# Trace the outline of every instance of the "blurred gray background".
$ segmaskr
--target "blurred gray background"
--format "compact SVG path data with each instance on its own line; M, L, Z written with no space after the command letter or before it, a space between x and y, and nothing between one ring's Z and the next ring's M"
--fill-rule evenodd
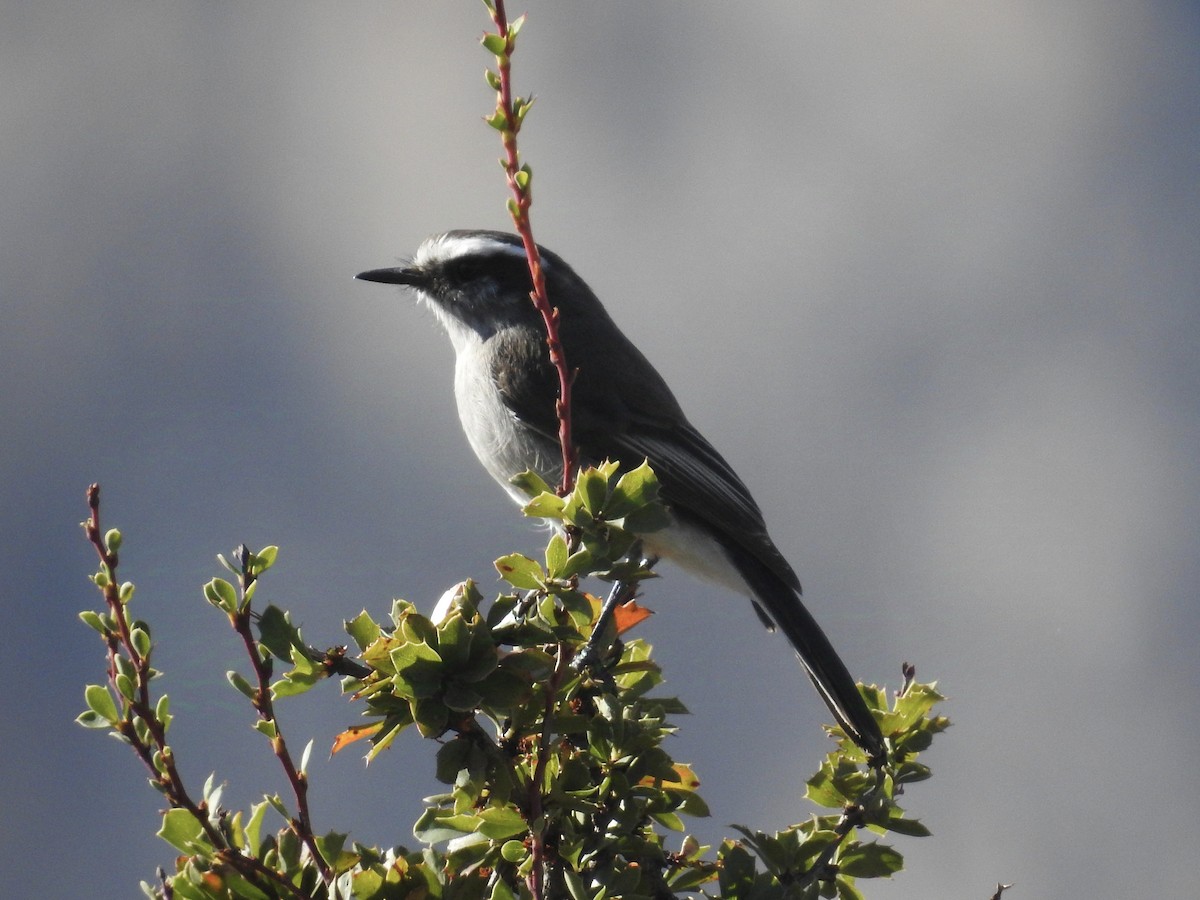
M1013 898L1191 895L1200 795L1197 517L1200 512L1200 264L1197 252L1200 14L1187 2L839 3L529 3L516 69L518 91L539 95L521 145L536 174L535 233L585 276L755 492L814 609L858 676L896 687L903 659L943 687L955 726L927 755L936 775L906 798L935 837L897 840L909 869L868 896L987 898L998 880L1016 882ZM102 645L75 615L98 601L86 579L95 562L79 531L86 484L101 481L107 522L125 530L124 576L138 583L137 613L153 621L182 769L196 786L214 769L235 806L285 786L223 671L245 665L221 617L200 598L220 550L278 542L281 559L259 597L289 607L315 644L339 643L342 619L402 596L425 605L467 574L494 591L491 558L541 544L471 457L452 409L450 349L429 315L397 290L351 281L360 269L394 264L434 230L507 226L497 136L480 121L492 105L476 40L488 23L478 2L7 2L0 29L0 326L1 601L8 628L0 798L0 865L10 897L127 897L175 852L153 836L159 802L127 747L74 725L86 683L102 678ZM691 713L670 751L697 766L713 816L695 830L716 841L733 821L774 829L809 815L802 786L827 746L818 726L827 716L780 637L767 637L746 604L669 570L645 598L657 614L642 630ZM357 750L325 760L332 735L357 715L332 686L281 708L294 747L314 737L314 819L366 842L406 841L422 795L435 791L431 745L409 734L365 773Z

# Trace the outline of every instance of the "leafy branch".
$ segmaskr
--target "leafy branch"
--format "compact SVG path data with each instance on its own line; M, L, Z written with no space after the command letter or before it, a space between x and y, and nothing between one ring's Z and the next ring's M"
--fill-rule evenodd
M93 684L84 689L87 710L76 719L85 727L108 729L130 747L151 773L150 785L166 797L170 805L159 835L185 853L200 850L207 864L205 874L228 884L264 892L269 896L302 897L303 893L260 858L245 852L241 823L224 818L219 807L220 788L214 788L211 778L205 785L200 802L195 801L183 782L167 735L172 719L166 694L153 701L150 683L159 674L151 665L153 646L147 622L129 619L128 608L136 591L133 582L118 583L117 575L122 535L118 529L100 530L100 485L92 484L87 493L89 517L81 526L99 558L99 570L90 577L103 596L105 611L83 611L79 617L103 637L107 651L108 686Z
M288 817L288 827L305 846L325 885L332 884L333 873L313 831L308 801L307 760L313 744L310 740L298 767L292 757L275 713L270 679L273 669L273 659L267 641L273 636L269 625L260 644L252 632L253 615L251 605L259 577L273 565L279 548L270 546L256 554L243 544L233 555L236 566L219 556L220 562L238 577L238 591L224 579L214 579L204 586L204 595L210 603L227 614L231 625L242 641L253 668L256 683L252 684L235 670L227 673L228 681L249 700L259 717L255 728L267 738L293 792L296 804L296 816ZM304 646L288 646L288 656L313 684L321 675Z
M437 744L435 771L448 790L428 799L411 832L424 849L348 846L345 833L314 834L307 805L305 763L293 764L279 728L276 703L304 693L342 670L343 649L315 655L284 612L273 606L252 610L258 582L277 559L273 546L255 553L243 547L233 556L238 585L217 578L205 585L204 596L227 616L252 659L253 679L230 673L229 681L250 703L295 793L295 814L275 795L242 812L223 809L211 777L195 803L181 780L167 738L166 698L150 698L149 628L126 615L133 587L116 583L119 532L100 532L98 490L89 491L88 537L102 557L94 581L104 597L106 612L81 614L109 647L110 687L89 686L82 724L114 731L148 765L169 804L159 834L180 852L175 873L147 892L156 897L450 898L465 900L668 898L713 890L725 900L774 900L781 897L861 897L855 881L898 872L902 856L887 844L859 839L862 831L922 836L928 831L898 805L905 786L930 776L916 757L949 722L931 713L940 696L906 669L904 686L892 699L879 687L862 690L894 752L888 766L875 770L840 728L828 727L837 744L808 784L807 798L831 811L772 835L736 825L741 840L725 840L713 855L685 832L685 817L708 815L692 768L671 758L662 742L677 729L671 719L687 711L677 699L655 694L663 678L646 644L627 635L648 613L632 601L620 607L589 666L570 665L587 645L602 603L582 586L593 578L630 585L655 576L636 553L640 537L666 523L655 476L646 464L625 473L609 463L582 471L570 495L560 496L531 472L516 480L530 498L524 513L557 524L541 559L510 553L495 562L507 589L488 604L471 581L452 589L432 617L399 600L383 622L362 611L345 625L360 657L342 683L367 719L335 738L334 753L365 740L367 761L374 761L410 727ZM264 834L264 815L274 808L284 823L275 834ZM580 537L576 550L561 535L569 525ZM666 848L672 831L682 836L677 851Z

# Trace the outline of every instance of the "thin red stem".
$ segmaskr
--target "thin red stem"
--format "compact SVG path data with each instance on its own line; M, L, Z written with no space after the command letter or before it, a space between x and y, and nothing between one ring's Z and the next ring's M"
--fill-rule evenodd
M251 629L251 615L248 607L229 617L235 630L241 638L255 672L257 689L253 705L261 718L275 725L275 736L271 741L272 749L283 768L297 803L297 817L289 821L288 825L297 837L308 849L323 881L328 885L332 884L334 876L329 864L317 847L312 826L307 796L307 776L296 768L274 712L269 683L270 674L260 654L258 646ZM253 582L252 576L243 575L242 594Z
M117 579L118 554L107 547L100 528L100 490L98 484L92 484L86 493L90 516L84 524L86 536L96 551L108 580L101 592L118 630L106 637L109 680L115 694L121 696L116 684L118 655L124 653L134 668L137 696L128 702L127 712L114 727L129 742L173 807L186 809L198 822L218 855L248 880L266 890L275 889L288 896L300 898L303 894L258 860L237 851L210 819L206 803L196 803L188 793L176 765L173 751L167 742L165 729L156 712L149 688L151 668L148 656L139 653L133 645L129 622ZM142 740L134 724L137 718L145 723L152 745ZM161 756L163 772L155 766L155 751Z
M546 333L550 360L558 375L559 393L556 405L563 472L558 492L563 496L572 490L577 459L572 437L571 394L573 374L569 368L559 335L559 311L549 302L538 247L533 236L529 214L532 198L528 185L522 187L517 178L521 168L517 139L520 123L513 106L510 57L516 44L510 32L503 0L495 0L493 19L499 34L505 41L505 54L497 58L499 81L499 107L507 123L502 133L507 181L516 203L511 215L526 252L533 288L529 297L542 318Z

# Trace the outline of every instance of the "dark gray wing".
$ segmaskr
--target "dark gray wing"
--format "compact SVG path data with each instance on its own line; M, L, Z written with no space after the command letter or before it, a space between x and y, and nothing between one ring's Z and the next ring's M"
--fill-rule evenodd
M663 499L678 517L700 523L731 541L773 572L791 591L801 589L796 575L768 536L760 509L740 478L709 442L689 423L663 379L639 351L612 327L599 332L618 335L598 347L593 341L584 359L601 361L604 371L597 373L578 366L579 352L572 354L571 344L579 345L578 337L564 329L563 338L568 364L579 368L572 389L573 438L585 462L594 464L605 459L619 460L624 468L633 468L647 458L660 480ZM542 341L528 341L528 334L515 331L497 333L495 359L505 361L493 371L497 388L514 417L546 439L557 442L558 425L554 410L558 381Z

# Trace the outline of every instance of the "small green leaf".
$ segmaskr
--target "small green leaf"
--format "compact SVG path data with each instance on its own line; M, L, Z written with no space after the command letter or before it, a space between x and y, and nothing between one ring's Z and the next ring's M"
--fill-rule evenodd
M324 670L319 669L315 671L304 671L294 670L285 674L283 678L273 683L270 687L272 698L276 700L301 695L305 693L326 677Z
M501 577L510 584L519 589L530 590L540 589L544 586L546 575L541 566L535 561L521 554L514 553L497 559L494 564Z
M414 699L426 699L434 696L441 687L444 671L442 660L438 652L424 642L410 641L394 647L389 653L389 658L397 673L394 679L395 691L403 697Z
M501 91L501 84L500 77L495 72L490 69L485 69L485 79L487 83L494 91Z
M661 503L655 502L639 508L623 517L622 522L622 528L636 535L653 533L669 526L672 520L668 511Z
M580 473L576 485L575 492L579 496L584 509L594 517L599 515L608 497L608 486L607 479L598 471L594 469L586 469Z
M416 839L425 843L432 844L451 840L462 835L475 833L479 821L476 816L456 815L449 811L432 807L425 810L413 827L413 834Z
M132 678L136 675L136 669L126 656L120 655L114 658L113 662L117 673L125 675Z
M413 722L410 708L405 708L402 713L388 717L383 724L378 734L372 738L372 749L365 755L365 759L368 764L380 753L390 747L398 735Z
M930 730L922 729L912 731L893 741L897 749L907 754L915 754L927 750L932 743L933 734Z
M456 670L464 668L470 658L473 635L460 610L453 609L437 626L437 651L449 670Z
M203 798L210 808L214 810L218 808L220 804L220 799L224 789L224 784L216 785L215 778L215 772L210 773L203 786L202 793Z
M292 647L303 647L299 630L289 622L288 614L274 605L269 605L263 611L258 620L260 642L276 657L285 662L291 662L293 658Z
M706 803L695 791L682 791L674 794L681 800L677 812L699 818L705 818L711 815Z
M497 57L504 57L507 52L507 43L503 37L495 33L485 33L481 39L481 42L484 48Z
M255 730L273 740L277 737L278 733L274 720L258 720L254 725Z
M659 490L659 482L648 461L644 461L640 466L622 475L615 486L610 504L610 513L613 518L620 518L632 511L657 499Z
M534 518L561 519L566 501L552 492L546 491L536 496L523 507L522 511L525 516Z
M84 610L78 614L81 621L102 635L107 636L108 632L108 628L103 617L99 614L91 610Z
M897 814L880 823L883 828L904 835L920 837L931 836L931 831L917 819L909 819Z
M857 686L867 704L872 710L885 711L888 709L888 699L886 691L879 686L873 684L867 685L858 682Z
M521 863L529 854L529 850L522 841L514 840L508 840L501 847L501 856L507 861L511 863ZM493 894L493 900L495 899L495 894ZM504 883L502 879L500 883Z
M519 98L521 101L519 108L514 108L514 115L516 119L516 124L518 129L523 122L528 112L533 107L536 97L530 97L528 98Z
M528 827L523 817L515 808L506 806L502 807L494 806L483 809L478 815L479 823L477 831L494 840L501 840L527 831Z
M844 806L848 798L825 765L822 769L807 782L806 798L819 806L836 809Z
M150 655L152 646L150 636L143 627L136 627L131 630L130 640L134 650L144 659Z
M546 572L550 578L560 578L568 559L568 549L566 541L561 532L556 532L548 543L545 556L546 560Z
M259 856L261 845L261 829L269 803L265 801L255 804L251 809L251 816L244 829L245 841L244 849L254 856Z
M591 894L579 874L569 867L564 867L562 873L571 900L593 900Z
M291 820L291 813L278 794L272 795L264 795L264 800L272 806L278 814L286 820Z
M515 486L529 497L533 498L545 493L553 494L553 490L542 477L532 470L527 470L510 478L509 482ZM506 165L506 160L500 160L502 166Z
M342 855L347 837L345 833L331 832L322 836L315 836L315 841L322 857L332 865L336 865Z
M109 553L116 553L120 549L122 542L122 536L120 531L115 528L107 530L103 540L105 548Z
M436 752L436 779L445 784L452 785L456 782L459 772L468 767L469 761L472 757L473 748L468 740L461 737L457 737L447 742Z
M211 604L228 613L234 613L237 608L237 593L232 584L223 579L216 578L204 586L204 596Z
M673 813L658 813L652 817L665 827L677 832L683 832L686 826L680 817Z
M402 611L393 614L397 625L395 636L410 642L426 643L432 646L436 644L437 638L436 628L430 619L416 611L415 607L402 601L397 604L404 604Z
M119 720L117 709L112 696L108 690L102 685L93 684L86 687L85 692L85 700L90 710L107 721L111 725L116 725Z
M169 698L167 694L162 694L156 704L154 714L155 718L161 725L164 733L168 731L173 717L169 711Z
M352 619L344 623L345 629L358 647L360 651L364 650L382 635L382 629L364 610Z
M196 850L195 845L203 833L203 828L201 822L187 810L182 808L173 808L164 813L162 825L157 835L166 841L182 853L191 854Z
M114 683L120 696L127 700L132 701L136 694L136 687L133 679L124 674L117 674L114 679Z
M585 548L575 552L566 560L558 574L559 578L567 579L582 574L589 574L595 562L594 557L590 551Z
M410 704L414 721L422 736L428 738L437 737L444 733L448 724L450 711L444 703L436 699L418 699Z
M240 673L234 670L230 670L226 672L226 678L233 687L250 700L255 700L257 696L257 689L250 684Z
M903 868L903 856L891 847L875 842L866 844L859 844L848 847L838 858L838 869L840 874L856 878L889 877Z
M253 553L250 565L250 571L254 576L260 576L272 567L276 560L279 550L278 546L271 545L254 554Z
M911 760L900 764L897 768L894 779L897 784L906 784L913 783L925 780L931 777L931 772L928 766L915 762Z
M98 729L102 728L106 729L112 726L111 722L94 711L89 709L77 716L75 721L82 726L86 728Z

